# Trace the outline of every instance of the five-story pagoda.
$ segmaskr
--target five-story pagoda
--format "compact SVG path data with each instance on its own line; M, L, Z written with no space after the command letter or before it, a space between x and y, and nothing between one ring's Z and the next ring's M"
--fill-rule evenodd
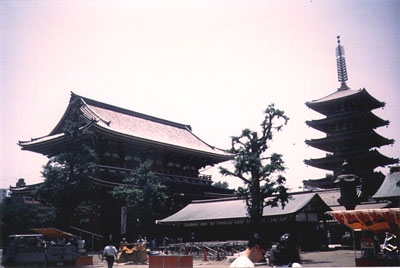
M380 118L370 111L379 108L384 107L385 103L379 101L369 94L365 88L354 90L351 89L345 84L348 79L344 54L344 48L340 44L340 38L338 35L338 44L336 51L338 79L341 84L337 91L325 97L306 103L306 106L326 117L318 120L305 121L307 125L326 134L325 138L306 140L306 144L316 148L327 152L326 157L315 159L310 159L303 161L308 165L327 170L333 171L333 177L320 180L318 184L324 184L326 188L333 187L333 179L342 173L342 164L346 161L351 168L352 172L361 179L362 185L361 200L366 199L374 194L381 184L384 178L382 173L373 171L375 168L398 163L398 159L391 158L383 155L376 150L376 148L394 143L394 139L388 139L375 132L376 128L389 125L389 121ZM316 184L311 180L304 183Z

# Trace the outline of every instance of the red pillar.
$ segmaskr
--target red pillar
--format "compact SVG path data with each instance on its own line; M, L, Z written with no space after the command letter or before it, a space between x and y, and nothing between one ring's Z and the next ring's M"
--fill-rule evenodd
M207 251L205 247L203 249L203 261L207 261Z

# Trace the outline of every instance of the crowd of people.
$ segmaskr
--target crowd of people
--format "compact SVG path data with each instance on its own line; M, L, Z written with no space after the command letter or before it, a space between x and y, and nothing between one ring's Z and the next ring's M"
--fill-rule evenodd
M272 245L269 239L254 232L248 241L246 249L238 254L238 257L231 263L230 267L234 268L237 267L255 267L257 263L262 263L264 262L270 266L279 267L301 267L302 262L300 256L301 250L300 243L297 237L294 233L286 233L281 236L279 241L274 245ZM104 255L107 261L109 268L112 268L113 264L116 259L118 251L120 252L129 245L146 245L147 241L146 237L139 236L136 242L129 244L125 238L123 238L119 245L119 250L109 243L104 249ZM386 233L386 238L382 248L388 255L394 252L398 252L396 236L390 233ZM166 245L168 239L163 239L163 245Z
M275 266L297 267L301 267L300 252L300 245L294 234L287 233L281 236L279 243L272 247L271 244L267 238L262 236L254 232L248 241L247 247L244 251L240 253L239 257L234 260L230 266L234 268L237 267L255 267L256 263L266 262L266 257L269 256L268 260L270 265ZM118 249L110 243L104 248L103 253L104 257L106 260L109 268L113 268L113 263L116 261L118 252L120 252L127 248L127 246L132 244L139 245L147 244L147 240L146 237L139 236L136 243L128 243L126 238L122 238Z

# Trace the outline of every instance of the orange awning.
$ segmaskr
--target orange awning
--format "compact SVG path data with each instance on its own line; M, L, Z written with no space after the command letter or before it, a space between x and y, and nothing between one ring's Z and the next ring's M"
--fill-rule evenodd
M339 223L344 224L348 226L353 229L358 229L371 231L375 233L383 232L388 231L395 233L399 233L400 227L400 208L390 208L386 209L375 209L355 210L333 211L325 212L335 218Z
M70 233L65 232L55 228L32 228L31 230L38 233L43 234L43 235L55 238L64 238L68 239L74 237L78 237Z

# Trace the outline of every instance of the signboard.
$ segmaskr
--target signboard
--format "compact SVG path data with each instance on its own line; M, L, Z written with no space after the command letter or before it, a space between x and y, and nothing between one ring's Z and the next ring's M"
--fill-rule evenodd
M121 234L125 234L126 232L126 220L127 208L125 207L121 207Z

